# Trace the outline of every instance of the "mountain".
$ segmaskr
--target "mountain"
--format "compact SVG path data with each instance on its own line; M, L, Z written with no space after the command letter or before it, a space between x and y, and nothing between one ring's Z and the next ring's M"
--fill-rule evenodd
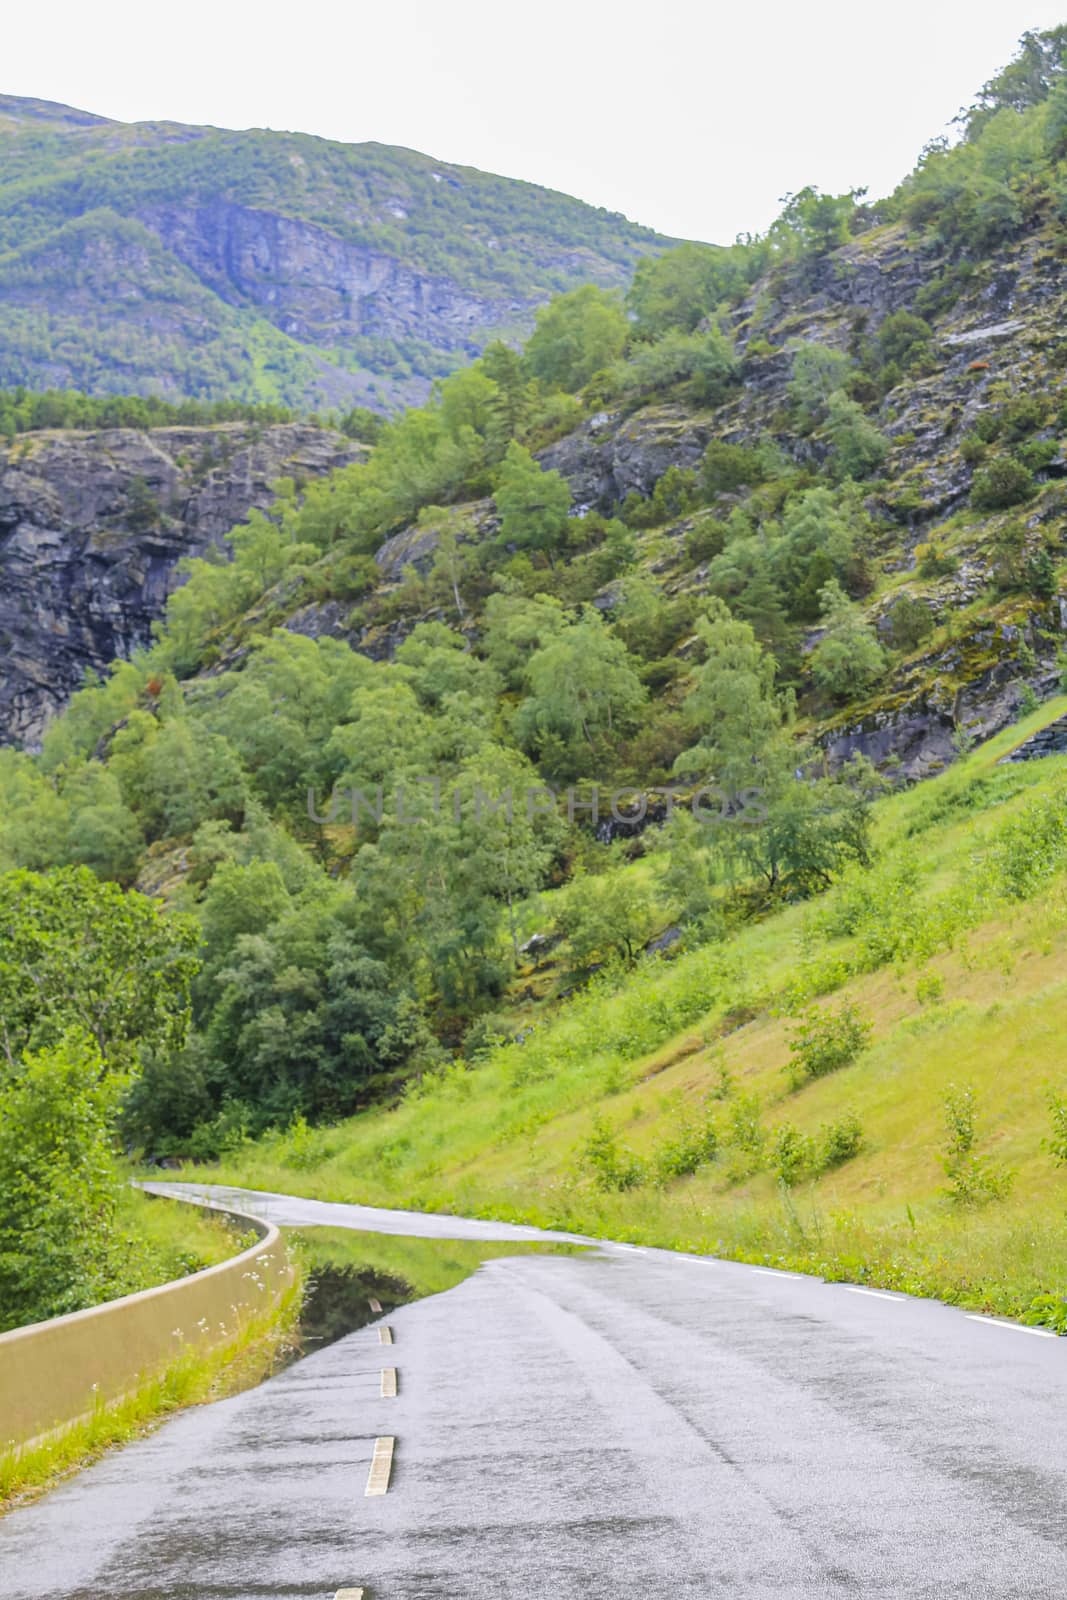
M425 399L431 380L474 356L495 336L512 339L530 331L535 308L554 293L585 282L625 288L637 261L670 243L623 217L548 190L381 144L346 145L303 134L152 123L125 124L42 101L0 95L0 385L282 402L305 408L367 404L382 410Z

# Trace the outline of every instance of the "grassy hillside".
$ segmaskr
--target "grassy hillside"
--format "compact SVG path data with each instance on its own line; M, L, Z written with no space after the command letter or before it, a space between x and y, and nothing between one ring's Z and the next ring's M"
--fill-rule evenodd
M425 398L429 381L477 353L492 335L527 331L535 305L578 282L625 286L637 260L666 242L619 216L532 185L442 163L413 151L375 144L348 146L302 134L225 130L157 123L126 125L41 102L0 96L0 385L81 387L96 393L132 392L322 406L370 401L380 408Z
M314 1195L504 1217L646 1243L719 1253L947 1298L965 1305L1066 1326L1063 1030L1067 1013L1067 760L997 766L1010 744L1067 708L1063 699L967 758L948 775L877 805L878 862L810 906L790 908L724 942L592 987L518 1042L490 1050L471 1071L449 1067L411 1087L399 1105L313 1134L269 1138L209 1169L215 1179ZM871 1029L852 1060L794 1089L789 1077L792 1037L811 1012L838 1017L847 1006ZM973 1089L978 1129L972 1157L946 1173L951 1141L945 1102ZM840 1164L822 1171L829 1129L837 1130ZM1013 1175L1007 1195L995 1194L1003 1173Z

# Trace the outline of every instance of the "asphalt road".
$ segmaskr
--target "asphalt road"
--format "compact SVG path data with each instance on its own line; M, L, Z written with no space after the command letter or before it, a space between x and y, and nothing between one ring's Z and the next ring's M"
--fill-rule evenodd
M392 1346L374 1324L309 1357L255 1391L185 1414L0 1523L0 1594L4 1599L257 1600L366 1589L365 1600L616 1600L627 1596L772 1599L847 1595L1018 1600L1067 1594L1067 1343L941 1306L707 1259L610 1246L580 1257L527 1256L490 1262L459 1287L391 1314ZM308 1202L268 1197L273 1218L309 1223ZM405 1231L457 1237L447 1219L406 1216ZM363 1208L352 1208L354 1226L369 1226Z

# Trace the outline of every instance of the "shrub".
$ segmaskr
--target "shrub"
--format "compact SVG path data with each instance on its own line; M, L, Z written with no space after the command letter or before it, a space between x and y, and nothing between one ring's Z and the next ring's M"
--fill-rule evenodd
M713 1123L706 1116L703 1121L683 1123L674 1135L661 1144L654 1155L655 1176L658 1182L665 1183L673 1179L690 1175L715 1158L718 1152L719 1134Z
M927 605L905 593L894 605L890 614L892 646L904 652L913 650L934 631L935 621Z
M713 439L707 446L702 462L702 471L705 489L711 495L734 492L743 487L755 487L762 483L767 475L763 457L757 449Z
M956 569L956 560L943 552L939 546L931 543L917 545L915 551L917 566L917 572L921 578L934 579L952 574Z
M830 1171L848 1162L858 1154L864 1142L862 1126L855 1113L849 1112L841 1120L823 1126L821 1148L818 1162L820 1171Z
M703 517L685 536L685 551L687 560L695 564L709 561L722 554L726 543L726 525L710 517Z
M1012 456L998 455L975 473L971 491L971 504L975 509L984 510L1005 509L1024 502L1034 493L1034 481L1030 470L1021 462Z
M958 1088L951 1086L945 1101L945 1116L948 1138L941 1162L949 1181L946 1193L953 1204L962 1207L976 1207L1007 1196L1015 1175L1006 1169L995 1166L974 1151L977 1138L977 1098L973 1087Z
M631 1151L620 1146L616 1134L600 1115L595 1115L588 1139L582 1147L579 1158L580 1166L589 1173L596 1188L605 1192L622 1192L639 1186L646 1180L645 1164Z
M1007 441L1019 441L1043 426L1047 418L1047 408L1045 402L1036 396L1024 395L1016 398L1003 407L1000 413L1000 434Z
M1054 1160L1060 1165L1067 1165L1067 1097L1054 1093L1049 1094L1049 1104L1053 1127L1052 1136L1047 1143Z
M123 1290L124 1252L113 1228L121 1187L112 1152L112 1136L124 1079L105 1073L105 1063L88 1033L72 1028L49 1049L24 1056L0 1085L0 1330L78 1310Z
M772 1151L772 1164L780 1182L791 1187L814 1169L816 1164L816 1152L814 1142L810 1136L803 1133L791 1123L784 1123L777 1128Z
M766 1132L761 1119L761 1106L757 1093L737 1094L730 1103L729 1124L727 1138L729 1143L744 1159L742 1165L753 1171L762 1164L766 1140Z
M811 1007L803 1014L789 1036L791 1057L787 1072L792 1088L800 1088L805 1082L824 1076L852 1063L865 1049L872 1032L872 1025L864 1019L853 1002L846 1002L836 1011Z
M1033 473L1042 471L1060 454L1060 444L1054 439L1033 439L1019 446L1017 454L1020 462Z

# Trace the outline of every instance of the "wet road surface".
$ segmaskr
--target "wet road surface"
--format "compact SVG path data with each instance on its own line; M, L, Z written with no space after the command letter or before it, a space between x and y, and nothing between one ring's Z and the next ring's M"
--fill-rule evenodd
M365 1600L615 1600L621 1596L775 1600L841 1596L1020 1598L1067 1593L1067 1343L929 1303L707 1259L609 1245L579 1257L526 1256L490 1262L457 1288L390 1314L391 1345L376 1323L307 1358L256 1390L183 1415L0 1523L0 1595L3 1599L262 1600L366 1589ZM269 1197L273 1220L309 1223L308 1202ZM405 1231L459 1238L446 1218L405 1216ZM382 1229L354 1207L353 1225Z

